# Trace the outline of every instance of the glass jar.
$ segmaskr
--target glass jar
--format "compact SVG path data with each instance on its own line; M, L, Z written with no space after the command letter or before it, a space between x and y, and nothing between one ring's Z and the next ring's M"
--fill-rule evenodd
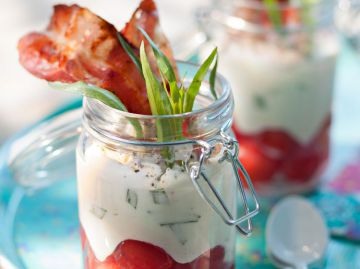
M360 32L359 21L360 0L338 0L335 15L335 22L338 30L346 41L349 46L357 52L360 52Z
M44 173L44 163L48 164L60 159L62 154L68 154L74 142L74 134L81 130L80 138L77 145L76 156L79 213L84 261L84 269L121 269L126 268L149 269L230 269L234 268L236 229L247 236L252 231L251 218L258 213L259 207L252 185L246 172L238 160L238 144L230 135L233 107L233 98L228 82L219 74L216 87L219 98L214 102L210 93L208 80L205 82L197 99L197 110L182 115L151 116L137 115L113 109L93 99L84 98L82 128L79 128L78 113L73 117L71 125L68 118L60 118L52 125L45 125L46 134L36 135L36 139L22 149L18 149L10 163L13 171L17 171L16 177L20 184L30 186L27 180L32 175L31 185L40 187L51 175L65 173L64 167ZM187 70L187 77L183 78L186 84L195 73L198 66L179 62L179 70ZM243 209L238 215L238 197L242 197ZM24 168L24 162L29 163L30 158L35 165ZM250 188L250 196L244 192L245 184ZM182 131L178 131L174 126L180 126ZM250 204L249 196L256 203Z
M263 195L278 195L311 191L319 184L320 175L327 162L329 154L329 131L331 119L331 108L338 46L333 25L333 14L334 2L329 0L307 1L279 1L277 5L265 5L262 1L244 0L215 2L212 8L199 10L198 16L201 28L212 42L219 44L221 58L218 69L226 74L234 89L235 108L233 129L240 144L240 159L249 173L258 192Z

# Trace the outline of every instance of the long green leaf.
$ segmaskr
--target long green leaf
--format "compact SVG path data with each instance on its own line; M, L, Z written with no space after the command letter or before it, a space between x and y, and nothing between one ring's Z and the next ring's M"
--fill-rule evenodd
M306 33L307 41L304 47L304 51L306 55L310 57L313 50L314 42L314 34L316 23L316 16L317 15L312 12L316 11L316 6L320 0L302 0L302 4L300 10L300 15L302 24L306 27Z
M180 106L179 108L180 94L179 89L176 81L174 81L169 83L170 93L171 99L174 105L174 114L181 114L182 112L182 110Z
M87 97L97 100L113 108L118 110L127 112L127 108L125 106L116 95L109 91L95 86L87 84L81 81L73 83L49 82L49 85L54 89L76 94L80 94ZM133 126L136 132L137 137L139 138L143 137L142 128L140 124L137 120L133 119L128 119Z
M132 48L128 43L123 37L120 33L117 33L117 37L123 48L128 55L134 63L135 64L137 68L140 72L142 75L142 67L140 61L138 57L134 52Z
M158 66L160 70L165 76L169 83L175 81L176 81L176 77L175 72L169 60L161 51L158 47L152 40L143 28L139 27L137 28L140 30L151 46L153 50L155 56L157 60Z
M268 14L270 20L276 30L280 33L282 33L282 16L281 11L279 7L279 3L278 0L264 0L264 4Z
M180 94L179 103L180 109L181 113L184 113L184 107L185 93L185 89L183 85L181 85L181 87L179 89L179 96Z
M153 115L172 115L172 108L167 91L163 88L151 69L145 50L144 44L142 41L140 48L140 57L142 66L143 74L145 80L147 91L149 101L151 109ZM160 141L164 141L171 137L174 129L173 123L172 119L157 119L156 121L158 140Z
M143 74L145 80L147 91L149 101L153 116L154 115L168 115L172 114L171 111L171 106L168 95L165 89L161 85L153 73L148 60L145 50L144 44L142 41L140 48L140 57L142 66Z
M312 27L315 25L315 21L314 14L312 14L312 12L314 9L315 7L313 6L319 2L319 0L302 0L302 3L300 11L301 19L303 24L308 27Z
M142 33L151 46L156 59L157 63L163 83L163 90L169 98L169 99L164 102L171 104L171 111L169 114L182 114L182 106L180 98L179 88L177 84L177 78L174 69L169 60L148 35L145 30L138 26L138 28ZM182 135L182 120L178 119L162 119L157 121L158 125L158 137L168 138L171 137L176 140L177 139L181 139ZM170 97L167 90L167 89L170 88ZM140 52L140 55L144 54L145 50L144 52ZM145 80L146 78L145 72L144 74ZM141 62L143 63L142 57Z
M203 63L195 75L188 89L185 94L184 107L184 112L190 112L192 111L195 99L199 92L201 85L201 84L207 73L213 61L217 54L217 48L215 48L209 56Z
M116 109L123 111L127 111L125 106L119 99L119 98L109 91L95 86L87 84L81 81L73 83L52 82L49 82L49 85L54 89L81 95L91 98L96 99L109 106Z
M212 70L211 71L209 81L210 85L210 89L211 93L216 101L218 99L215 87L216 77L218 62L218 57L220 56L217 56L216 59L215 64Z
M163 73L160 71L161 80L162 80L163 89L167 89L165 91L167 93L171 106L171 107L172 114L176 114L174 112L176 107L176 103L173 100L170 93L168 91L168 85L169 85Z

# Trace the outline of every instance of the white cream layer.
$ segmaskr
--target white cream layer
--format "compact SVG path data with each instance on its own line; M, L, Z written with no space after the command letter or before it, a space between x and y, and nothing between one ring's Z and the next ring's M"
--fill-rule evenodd
M305 144L313 138L321 127L331 110L337 48L331 42L327 43L326 38L322 41L323 49L316 57L304 56L292 50L281 49L259 42L252 42L239 44L229 43L221 56L220 71L226 75L232 85L235 102L235 109L234 118L235 124L243 133L252 134L268 129L281 129L286 131L301 143Z
M176 166L172 169L168 168L162 177L161 167L155 163L160 156L155 154L141 161L129 152L114 152L104 149L99 145L94 144L86 150L85 156L77 152L78 187L80 220L91 247L99 261L104 261L122 241L129 239L137 240L153 244L165 250L175 260L180 263L190 262L217 245L232 248L235 237L235 230L226 225L208 206L199 195L193 186L187 172ZM213 177L218 187L224 191L233 191L232 185L234 182L231 168L229 164L218 164L217 160L213 160L208 166L207 173ZM165 189L168 199L160 198L161 204L155 204L151 192L155 189ZM127 190L135 191L137 197L136 208L133 195L131 203L127 202ZM233 200L233 194L225 193L229 202ZM170 223L190 222L171 226ZM232 259L233 253L229 254ZM156 180L160 176L160 180Z

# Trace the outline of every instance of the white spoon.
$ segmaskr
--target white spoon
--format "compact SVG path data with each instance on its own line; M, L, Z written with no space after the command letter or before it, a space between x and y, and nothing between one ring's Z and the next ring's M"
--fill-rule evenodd
M266 230L266 235L267 247L272 255L278 260L290 265L296 269L306 269L308 264L311 264L322 257L326 249L328 241L328 233L327 228L318 210L309 202L303 198L296 196L291 196L279 202L272 210L267 221Z
M293 269L293 266L290 265L283 262L276 258L273 254L268 251L267 254L267 255L269 258L272 264L274 265L278 268L283 269Z
M0 269L17 269L9 260L4 257L6 256L1 255L1 252L0 254Z

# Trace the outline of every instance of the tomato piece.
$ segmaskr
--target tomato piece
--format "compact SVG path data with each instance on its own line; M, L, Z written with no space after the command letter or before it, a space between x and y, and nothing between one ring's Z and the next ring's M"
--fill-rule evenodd
M256 182L261 182L268 183L280 168L283 155L292 149L296 142L280 131L266 131L262 133L253 135L245 135L238 130L234 125L233 130L240 145L239 152L239 160L244 166L256 186Z
M191 122L189 118L185 118L183 122L182 123L182 133L184 137L191 137L191 131L190 129L189 131Z
M225 248L222 246L216 246L216 247L210 250L210 260L213 261L223 261L225 257Z
M232 130L235 136L238 141L246 139L247 137L241 133L235 125L234 123L232 126Z
M254 143L248 142L240 142L240 146L239 157L240 162L243 164L249 175L256 185L256 182L269 182L276 172L278 172L281 163L279 159L276 159L266 155L260 151Z
M283 9L282 14L282 19L283 25L287 26L291 25L298 24L301 22L300 16L300 12L299 8L289 7L287 7Z
M93 268L100 269L119 269L119 264L118 266L117 262L113 256L109 256L105 261L101 262L98 262L97 260L97 265ZM91 266L90 268L92 268Z
M328 155L329 150L330 138L330 121L331 120L327 119L323 127L316 136L311 143L311 146L315 148L321 155Z
M226 269L231 268L232 265L224 262L225 255L225 251L224 247L220 246L216 246L216 247L206 252L196 259L190 263L184 264L182 264L176 263L172 269Z
M80 238L81 242L82 250L84 250L86 241L86 237L85 232L82 227L81 225L80 227Z
M89 245L85 244L87 252L86 250L86 252L87 256L85 260L85 268L88 269L119 269L119 266L118 266L116 261L113 256L114 255L108 256L106 260L101 262L97 260Z
M224 261L225 255L225 251L224 247L220 246L216 246L216 247L210 250L210 265L209 269L221 269L226 268L226 264Z
M147 243L133 240L126 240L119 245L113 254L119 268L124 269L168 269L172 268L174 261L165 251L158 247Z
M173 267L171 268L174 269L189 269L202 268L202 267L198 267L195 263L195 260L194 262L183 264L175 263ZM207 268L205 267L203 267L203 268Z
M271 156L275 158L286 158L288 154L300 148L300 144L290 135L286 131L272 129L266 130L256 134L246 135L240 132L233 126L233 130L238 140L242 142L249 142L253 143L257 147L259 151L261 151L266 155Z
M307 181L311 179L315 175L319 168L322 162L322 158L318 153L313 151L311 153L310 149L304 149L295 155L285 164L284 168L284 172L286 176L289 180L300 181Z
M288 159L284 167L284 171L287 177L291 180L304 182L313 179L321 168L321 166L325 163L329 156L329 146L330 142L329 133L330 121L330 117L325 120L323 127L322 126L318 133L310 143L297 151Z
M225 250L222 246L218 246L208 251L190 263L182 264L176 262L160 248L144 242L132 240L127 240L120 244L116 249L113 254L108 257L105 261L100 262L96 258L90 247L85 242L85 252L87 255L85 261L85 268L88 269L226 269L230 268L233 269L234 264L226 263L224 262L225 254Z
M264 150L268 149L272 150L272 153L275 154L279 155L279 158L283 158L300 147L300 146L293 137L283 131L277 130L267 130L258 135L258 141L260 145L260 146L264 148Z

